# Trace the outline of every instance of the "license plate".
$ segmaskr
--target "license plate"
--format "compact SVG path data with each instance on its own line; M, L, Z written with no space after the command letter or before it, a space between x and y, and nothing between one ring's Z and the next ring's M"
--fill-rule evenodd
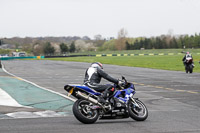
M69 96L73 93L73 89L74 89L73 87L68 93L68 97Z

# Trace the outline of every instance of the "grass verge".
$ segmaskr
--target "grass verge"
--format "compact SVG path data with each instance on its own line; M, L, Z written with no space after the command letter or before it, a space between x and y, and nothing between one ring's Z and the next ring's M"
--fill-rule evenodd
M158 69L168 70L181 71L185 71L184 68L182 61L183 55L164 55L162 56L125 56L115 57L117 56L111 57L76 57L58 58L48 58L47 60L67 61L84 62L90 62L88 63L96 62L100 62L104 64L109 64L125 66L136 67L140 67ZM199 62L200 58L200 55L194 54L196 55L193 55L195 67L194 70L194 72L199 72L200 74L200 66Z

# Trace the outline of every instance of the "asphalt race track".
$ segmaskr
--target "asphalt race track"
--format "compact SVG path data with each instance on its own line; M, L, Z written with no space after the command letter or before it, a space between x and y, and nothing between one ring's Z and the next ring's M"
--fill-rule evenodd
M186 74L185 72L161 70L142 68L127 67L110 65L104 65L104 70L114 77L119 79L123 75L130 81L135 83L136 91L136 97L139 97L146 105L149 111L149 116L145 122L138 122L131 119L105 120L99 120L94 124L89 125L80 123L73 115L71 111L66 115L33 118L31 116L26 118L8 117L4 117L0 118L0 133L59 133L63 132L68 133L112 133L200 133L200 73ZM2 62L7 71L17 76L37 84L38 85L47 89L52 90L61 94L66 94L63 88L64 84L82 84L85 72L90 63L67 62L61 61L35 60L12 60ZM23 112L30 112L45 111L44 109L11 107L9 106L0 106L0 116L7 113L14 112L22 112L19 114L23 116ZM107 83L104 79L102 82ZM1 81L0 83L0 89L1 87Z

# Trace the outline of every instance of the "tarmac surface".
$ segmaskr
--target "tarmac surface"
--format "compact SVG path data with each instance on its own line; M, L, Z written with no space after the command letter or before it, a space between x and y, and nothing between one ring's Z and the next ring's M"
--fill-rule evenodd
M5 116L0 119L0 126L1 124L0 132L13 133L17 132L21 133L25 132L32 133L47 133L63 132L78 133L76 132L87 133L93 132L100 133L104 132L107 133L116 133L127 132L142 133L146 132L155 133L199 133L200 129L199 125L200 121L200 73L195 73L195 68L193 74L186 74L185 72L160 70L144 68L140 68L109 65L104 65L104 70L114 77L120 79L122 75L135 84L136 90L136 96L145 103L149 111L149 116L145 122L136 122L130 118L126 119L110 120L98 120L95 124L87 125L83 124L76 120L72 113L68 113L68 115L51 115L53 114L50 109L33 108L29 109L25 108L0 106L0 114L4 115L5 114L18 111L19 114L17 114L13 117ZM3 61L3 65L7 71L17 76L37 84L37 85L56 92L63 95L67 95L63 88L67 84L82 84L84 78L85 70L89 67L90 63L69 62L59 61L37 60L12 60L10 61ZM49 117L31 117L40 112L44 114L49 115ZM24 119L18 119L25 115L31 111L33 115L29 115ZM104 79L102 83L107 83ZM0 88L5 89L1 87L1 80L0 83Z

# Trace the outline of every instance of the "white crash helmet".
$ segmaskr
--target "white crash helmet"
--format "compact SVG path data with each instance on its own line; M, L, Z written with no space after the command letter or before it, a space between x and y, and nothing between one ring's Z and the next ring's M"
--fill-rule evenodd
M95 62L91 64L91 67L96 68L103 69L103 67L101 63L99 62Z

